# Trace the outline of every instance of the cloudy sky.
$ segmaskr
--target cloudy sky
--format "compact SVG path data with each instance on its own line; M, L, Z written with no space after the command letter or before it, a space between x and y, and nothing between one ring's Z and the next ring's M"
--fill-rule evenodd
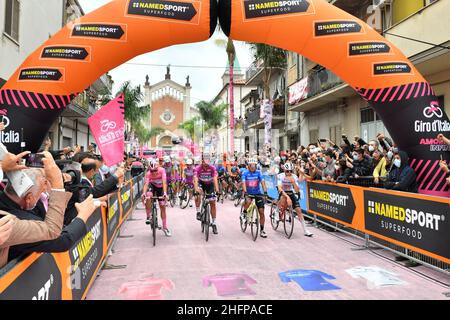
M116 92L121 83L130 79L134 85L145 83L145 76L148 74L150 78L150 82L154 84L164 79L166 71L165 65L172 64L171 70L172 80L184 85L186 80L186 76L190 75L190 81L193 88L191 93L192 97L192 104L196 103L200 100L212 100L218 93L222 86L221 77L224 73L227 61L227 57L224 49L217 47L214 40L220 38L225 40L225 35L221 32L216 32L210 40L200 43L179 45L163 49L139 56L120 66L110 72L115 83L114 92ZM246 44L242 42L236 42L235 44L240 65L245 73L245 68L249 67L252 61L252 56ZM111 0L78 0L86 14L97 9ZM151 65L133 65L128 63L149 64ZM199 68L194 66L206 66L210 68ZM188 66L190 67L174 67L174 65ZM164 66L151 66L156 64Z

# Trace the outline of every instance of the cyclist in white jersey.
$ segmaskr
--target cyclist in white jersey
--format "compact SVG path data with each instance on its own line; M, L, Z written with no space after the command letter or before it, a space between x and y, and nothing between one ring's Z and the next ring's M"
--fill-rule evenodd
M305 236L311 237L313 234L307 230L306 226L300 206L296 194L299 194L300 190L298 185L299 181L298 177L293 173L294 167L291 162L284 163L284 172L278 175L278 183L279 199L278 206L281 207L292 206L296 213L302 225L304 232ZM278 219L278 217L275 218Z

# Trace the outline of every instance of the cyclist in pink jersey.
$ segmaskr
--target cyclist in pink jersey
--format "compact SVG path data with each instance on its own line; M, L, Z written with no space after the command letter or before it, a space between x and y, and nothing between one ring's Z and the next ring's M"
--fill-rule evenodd
M150 200L146 200L146 197L163 197L167 199L167 182L166 171L160 167L156 159L151 159L149 170L146 175L144 188L143 191L143 202L145 201L146 212L147 216L146 224L150 224L150 219L152 207L152 204ZM161 217L163 224L163 231L167 237L171 237L171 232L167 227L166 204L166 200L160 200L159 204L161 212Z
M207 155L203 155L201 164L195 169L194 182L194 187L196 194L195 201L197 212L197 220L201 220L200 204L201 200L200 195L203 191L207 194L219 193L218 180L218 174L216 168L210 164L210 157ZM216 217L216 201L215 197L210 198L211 212L212 220L211 224L214 234L217 234Z
M188 189L188 191L192 196L192 192L194 188L194 183L193 178L194 180L195 170L194 163L192 159L187 159L185 168L182 171L182 180L185 185ZM189 207L193 207L191 203L189 203Z

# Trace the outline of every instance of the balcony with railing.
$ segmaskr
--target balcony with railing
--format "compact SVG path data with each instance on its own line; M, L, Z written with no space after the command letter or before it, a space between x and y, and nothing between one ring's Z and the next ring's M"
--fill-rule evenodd
M355 95L355 91L336 75L328 69L323 68L310 72L308 77L299 81L302 82L307 81L306 86L301 86L299 90L303 92L295 92L295 84L289 88L290 94L299 97L289 101L290 105L289 111L300 112L304 112L329 103L345 97Z
M245 126L248 129L259 129L264 128L264 119L260 117L260 113L261 107L260 105L255 105L247 109L246 115ZM285 116L285 112L284 104L281 102L275 101L272 113L272 124L273 126L282 122L284 122ZM285 100L280 100L283 101Z

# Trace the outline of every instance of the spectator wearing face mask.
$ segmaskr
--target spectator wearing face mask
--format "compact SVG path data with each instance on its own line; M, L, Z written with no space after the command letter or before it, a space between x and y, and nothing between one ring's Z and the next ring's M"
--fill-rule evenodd
M416 181L416 174L414 170L409 166L408 161L408 155L403 151L399 151L394 157L393 163L395 165L389 174L387 182L385 184L385 188L400 191L418 193L418 187Z
M359 149L354 152L353 153L353 161L351 164L348 160L347 165L352 171L350 175L356 178L361 177L368 176L372 173L372 169L371 162L364 154L364 150L360 149Z
M333 152L328 150L325 154L325 161L326 165L324 169L322 171L322 179L323 181L332 182L335 180L336 176L336 162L333 158Z
M386 158L381 154L380 150L376 149L373 153L373 163L374 169L373 173L374 181L375 184L379 184L379 181L380 177L386 177L388 172L386 166Z
M384 136L384 134L380 133L377 134L377 139L382 148L387 152L393 145L393 143L391 139L387 137Z

